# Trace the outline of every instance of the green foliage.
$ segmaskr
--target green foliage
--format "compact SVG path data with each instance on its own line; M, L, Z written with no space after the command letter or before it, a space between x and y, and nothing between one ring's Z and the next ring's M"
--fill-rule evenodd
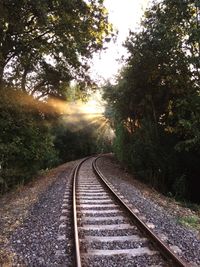
M102 0L87 1L79 0L60 0L56 1L52 0L47 1L41 0L21 0L17 1L11 0L2 0L0 3L0 85L4 84L8 84L28 92L38 98L43 98L49 95L54 96L63 97L62 85L74 79L86 84L90 82L87 72L88 68L87 59L91 57L92 53L97 51L103 48L105 39L111 34L112 28L108 21L108 15Z
M198 216L194 215L192 216L185 216L178 219L178 222L185 226L189 226L191 228L195 229L199 231L200 229L200 218Z
M155 3L146 13L141 25L141 31L136 33L131 32L125 44L129 54L126 64L118 78L117 84L113 86L109 84L105 87L104 97L108 103L108 117L111 117L111 123L116 132L114 148L118 158L131 169L137 172L139 177L165 193L169 192L180 198L185 197L194 201L200 201L198 190L198 179L200 172L198 166L200 158L200 148L199 144L200 138L200 70L199 59L200 53L199 30L199 9L194 0L184 1L163 0L160 4Z
M178 174L178 166L177 153L173 149L174 140L166 133L162 131L162 128L157 129L155 126L148 121L144 120L141 127L135 130L133 134L129 132L121 125L116 131L116 137L114 141L114 150L119 160L123 162L128 168L134 172L136 172L138 177L145 182L149 183L154 187L165 193L169 191L174 191L175 188L173 182L174 177ZM169 179L165 179L166 176Z
M50 107L50 103L54 108L60 99L70 101L85 97L84 89L85 85L93 85L88 73L89 65L88 60L92 57L92 53L104 49L104 44L112 35L112 27L108 20L108 15L102 0L93 0L89 1L79 0L21 0L17 1L11 0L1 0L0 5L0 126L1 130L0 137L0 192L4 191L19 183L26 181L40 170L54 166L55 164L87 155L97 150L98 144L96 144L90 131L74 132L58 124L59 115L54 113ZM76 86L70 86L72 80L76 80ZM35 100L40 98L40 102Z
M176 150L180 152L200 151L200 97L197 92L197 94L193 94L185 97L181 99L177 99L174 103L171 103L171 111L168 115L168 128L172 132L179 136L179 141L176 145Z
M40 109L40 105L29 96L11 91L3 91L2 89L0 100L0 125L1 129L0 140L0 191L4 191L9 188L18 183L25 181L37 173L40 169L54 166L57 161L58 161L56 152L53 145L53 141L49 131L49 127L44 113L42 114Z
M0 192L4 192L10 189L14 186L25 183L43 170L65 162L73 160L97 153L110 151L110 140L99 130L97 130L100 126L98 122L93 124L85 118L81 118L81 114L76 114L79 121L72 124L66 122L67 115L61 115L54 113L47 103L36 100L27 94L12 89L0 90L0 125L1 129L0 136Z
M111 152L111 145L110 141L102 133L97 131L98 126L99 127L98 123L96 124L90 124L90 121L87 120L87 118L81 118L80 114L78 124L81 125L80 129L76 128L77 127L71 125L65 121L65 116L61 117L59 121L54 125L53 124L52 133L54 137L54 144L55 148L58 152L60 162L65 162L73 160L84 157L90 155L105 152Z

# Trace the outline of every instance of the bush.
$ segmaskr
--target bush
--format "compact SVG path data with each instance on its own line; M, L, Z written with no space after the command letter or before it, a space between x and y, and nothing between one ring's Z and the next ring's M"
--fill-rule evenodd
M39 104L30 97L19 92L8 90L2 90L0 100L0 128L1 126L0 140L0 191L3 192L18 183L22 183L26 181L31 177L36 174L39 170L54 166L58 160L57 153L54 148L53 141L47 121L45 118L45 114L41 112Z
M161 127L157 127L151 122L143 120L141 127L135 130L134 134L129 133L126 128L121 125L116 129L116 137L114 141L114 151L118 159L126 165L132 172L136 173L138 178L164 193L168 194L169 192L178 197L181 198L188 196L188 191L186 175L183 171L179 153L174 148L177 141L176 137L164 131Z

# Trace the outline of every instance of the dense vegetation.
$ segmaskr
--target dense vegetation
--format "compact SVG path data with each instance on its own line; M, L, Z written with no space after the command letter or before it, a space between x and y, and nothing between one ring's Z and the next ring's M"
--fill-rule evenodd
M163 192L174 195L179 198L186 198L193 201L200 202L199 187L200 170L199 166L200 158L200 6L199 1L191 0L163 0L153 4L146 12L141 24L141 30L135 33L131 31L125 45L130 55L118 78L116 85L108 84L105 88L104 97L108 103L108 112L116 133L114 145L114 150L118 158L144 181L149 183Z
M76 80L80 91L92 83L87 73L88 68L88 60L94 52L103 49L105 41L112 35L112 28L108 21L108 16L102 0L85 1L81 0L18 0L0 0L0 130L0 193L19 183L26 181L40 170L54 166L59 163L86 155L90 149L88 140L92 140L90 134L83 131L73 135L71 130L63 129L61 125L61 119L59 114L52 110L48 104L51 98L68 100L70 81ZM72 152L72 144L76 143L79 138L79 148Z
M24 97L24 94L9 89L1 91L0 106L0 124L1 128L0 141L1 166L0 173L0 187L3 191L17 183L22 183L27 180L39 170L43 168L52 167L58 160L57 154L53 144L53 139L50 133L50 122L43 105L39 103L29 96Z
M83 115L79 114L77 119L78 119L77 127L66 120L65 116L61 117L53 127L54 139L54 143L55 147L58 152L58 155L62 162L65 162L86 156L103 152L110 152L111 148L111 143L107 135L102 131L101 126L101 118L97 117L97 118L94 117L95 122L88 119L83 116Z

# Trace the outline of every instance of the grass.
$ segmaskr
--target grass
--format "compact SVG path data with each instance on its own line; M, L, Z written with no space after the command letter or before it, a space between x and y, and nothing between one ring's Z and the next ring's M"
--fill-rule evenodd
M193 229L195 229L199 231L200 231L200 218L198 216L194 215L190 216L185 216L181 217L178 219L179 223L180 223L185 226L189 227Z

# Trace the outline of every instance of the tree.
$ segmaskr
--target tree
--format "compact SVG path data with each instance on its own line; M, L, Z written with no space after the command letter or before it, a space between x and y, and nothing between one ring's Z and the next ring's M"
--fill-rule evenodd
M7 89L2 89L0 101L0 125L1 129L0 140L0 192L3 192L9 189L15 185L26 181L34 175L36 175L39 170L54 166L58 161L58 156L53 143L53 138L50 131L50 124L48 112L48 106L45 110L44 104L37 101L27 94Z
M17 1L11 0L0 0L0 83L1 87L7 84L12 85L20 89L28 92L38 98L44 97L48 95L58 95L62 96L62 90L60 91L63 83L69 83L70 80L75 79L89 83L89 78L86 74L88 67L87 60L93 52L103 48L103 44L106 38L112 31L111 25L108 22L108 16L106 10L103 5L103 0L91 0L87 2L80 0L48 0L37 0L33 1L29 0L21 0Z
M125 164L134 169L145 180L162 189L166 193L167 189L177 195L199 201L198 193L193 189L198 188L198 177L200 173L196 166L200 156L199 151L200 130L199 126L200 110L200 84L199 45L200 41L199 22L199 11L198 2L193 0L182 1L178 0L165 0L153 4L146 12L142 22L140 32L131 32L125 44L129 54L126 65L119 76L117 84L113 86L107 85L105 92L105 97L114 117L114 124L116 131L115 150L118 156Z

